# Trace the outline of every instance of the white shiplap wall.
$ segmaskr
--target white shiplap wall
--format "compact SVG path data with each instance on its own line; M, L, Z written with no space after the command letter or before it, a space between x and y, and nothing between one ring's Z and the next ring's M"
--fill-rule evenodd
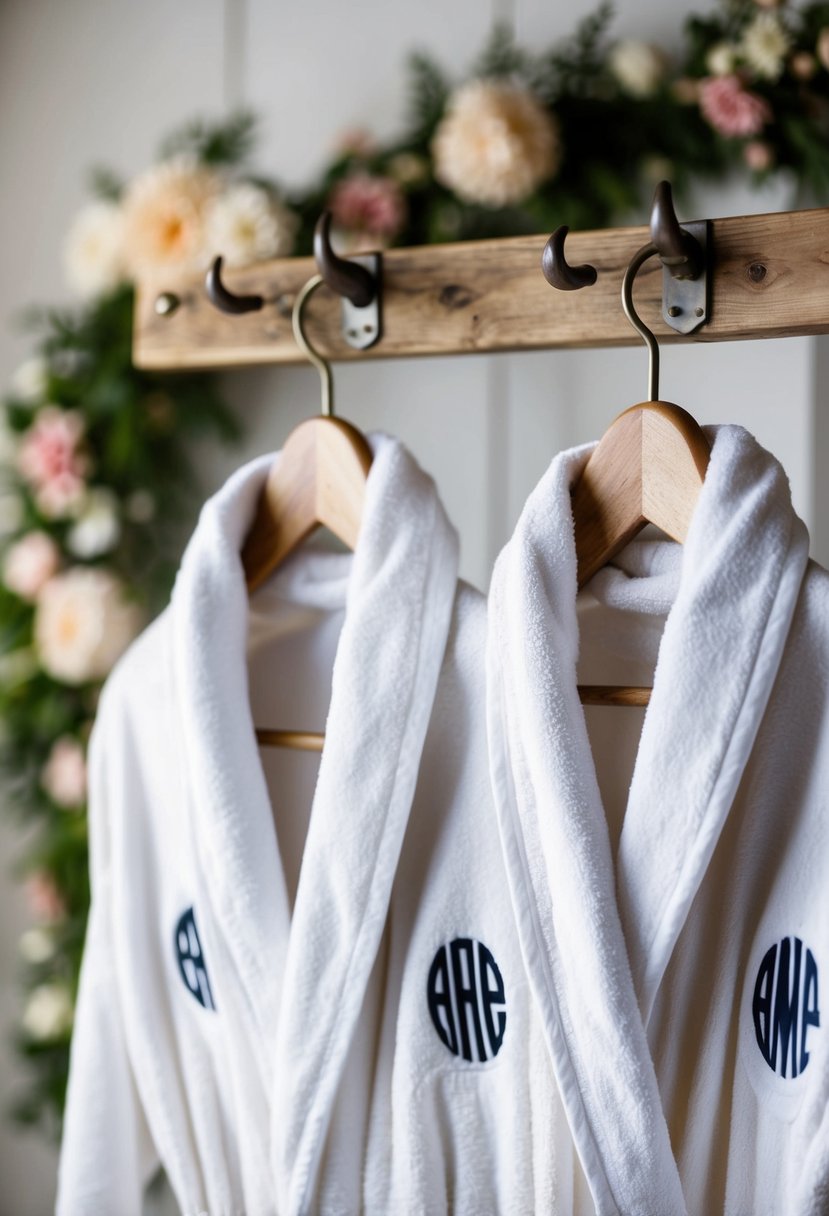
M543 44L571 30L576 20L594 8L593 0L550 5L544 0L320 0L289 4L275 0L86 0L1 0L0 25L0 384L27 354L27 341L9 327L20 305L67 298L60 271L60 246L67 226L83 199L85 168L102 162L129 176L148 163L160 136L184 119L245 102L262 113L261 165L291 184L309 179L344 126L365 125L386 136L398 129L405 109L403 59L412 46L427 46L457 71L476 53L493 19L509 19L525 43ZM461 531L464 575L484 588L496 551L507 538L527 494L553 454L563 446L599 435L616 412L644 396L645 354L628 350L379 363L343 368L337 375L338 409L362 428L380 427L400 435L436 478L450 514ZM663 395L682 403L702 421L743 421L781 458L792 479L796 501L815 532L815 553L828 560L827 492L818 471L829 448L829 426L815 406L819 387L829 375L825 342L796 341L670 350L664 358ZM206 493L247 455L277 447L291 427L316 403L315 375L302 369L239 372L225 377L226 389L249 427L243 450L202 453ZM16 943L28 914L8 874L20 841L6 824L0 832L0 1102L7 1103L17 1073L7 1041L16 1005ZM0 1216L43 1216L51 1209L55 1157L36 1142L0 1124ZM621 0L617 26L623 33L671 40L682 16L703 3ZM700 200L700 215L767 209L770 203L735 191Z

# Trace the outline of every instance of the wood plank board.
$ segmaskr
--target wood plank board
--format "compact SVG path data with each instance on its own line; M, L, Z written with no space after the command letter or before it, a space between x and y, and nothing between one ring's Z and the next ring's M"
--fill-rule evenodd
M307 305L309 338L331 359L341 360L555 348L630 345L640 341L621 312L620 293L623 271L636 250L650 239L646 227L571 233L566 244L571 263L591 262L600 273L596 285L578 292L557 292L545 282L539 266L546 235L390 250L383 258L383 336L369 351L351 351L341 336L340 301L325 287ZM712 222L713 268L710 321L688 339L674 333L661 318L662 269L654 257L638 275L633 297L642 316L663 341L718 341L829 333L829 208L825 209L719 219ZM176 369L302 362L291 333L290 306L295 293L316 270L312 258L275 260L225 274L225 282L234 292L262 294L268 303L261 311L238 316L223 315L208 302L201 277L159 277L139 283L135 317L134 362L144 369ZM154 302L164 290L178 294L182 304L170 317L157 316Z

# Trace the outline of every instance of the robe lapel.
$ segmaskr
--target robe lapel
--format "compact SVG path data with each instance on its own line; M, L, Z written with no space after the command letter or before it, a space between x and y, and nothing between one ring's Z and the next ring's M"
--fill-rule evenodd
M640 1008L647 1025L661 979L726 820L764 712L784 648L808 556L808 535L792 508L787 481L781 466L740 427L717 427L709 467L681 556L680 584L661 641L652 697L645 719L620 844L618 863L619 900Z
M576 612L576 566L569 488L587 457L588 448L559 456L528 501L513 537L497 561L491 589L488 649L488 715L494 791L524 960L543 1023L567 1117L599 1216L635 1212L640 1216L681 1216L685 1206L631 975L618 909L609 839L576 682L578 635Z

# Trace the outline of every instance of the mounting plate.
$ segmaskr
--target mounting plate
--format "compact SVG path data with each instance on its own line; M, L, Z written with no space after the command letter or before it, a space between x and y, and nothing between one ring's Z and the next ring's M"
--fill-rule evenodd
M696 239L702 249L705 259L701 273L694 279L674 277L669 266L663 265L663 302L662 313L666 324L680 334L689 334L695 331L709 320L710 298L708 269L710 262L709 221L682 222L681 227Z
M370 348L380 339L382 314L381 306L382 292L382 255L378 253L349 256L348 260L358 263L371 271L377 285L377 292L373 301L364 307L355 306L344 295L342 299L342 333L347 344L352 348L362 350Z

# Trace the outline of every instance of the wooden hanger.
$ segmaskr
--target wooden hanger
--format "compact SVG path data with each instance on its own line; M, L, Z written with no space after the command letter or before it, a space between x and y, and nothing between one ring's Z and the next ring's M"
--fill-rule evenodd
M659 353L656 338L636 314L632 301L632 283L639 268L657 249L651 244L639 251L627 268L621 292L625 314L647 343L650 354L649 401L631 407L616 418L593 451L571 494L580 589L649 522L680 543L684 543L710 456L710 444L697 422L682 407L658 400ZM649 703L651 689L644 687L579 685L579 693L583 704L643 706Z
M302 311L307 298L324 280L317 275L308 282L297 297L293 312L296 340L320 372L322 383L322 414L303 421L290 434L267 479L241 553L249 593L262 584L316 527L325 526L352 550L356 547L363 510L367 478L373 455L363 434L348 422L333 416L331 368L309 345L302 328ZM256 729L259 744L321 752L325 736L317 732Z

